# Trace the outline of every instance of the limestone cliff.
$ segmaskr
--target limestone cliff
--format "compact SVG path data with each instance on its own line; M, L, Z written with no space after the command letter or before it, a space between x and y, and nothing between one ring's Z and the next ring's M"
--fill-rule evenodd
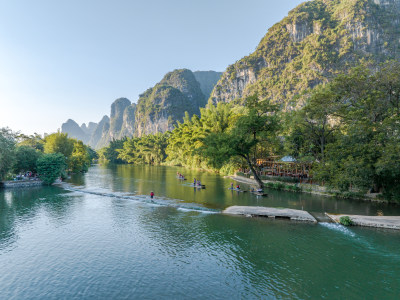
M125 98L119 98L113 102L111 106L110 123L110 133L109 131L110 140L115 139L119 139L122 128L124 117L124 113L127 107L131 106L131 101Z
M119 98L112 103L110 118L105 115L98 124L91 122L79 126L74 120L69 120L62 125L63 132L67 132L70 136L81 140L93 148L98 149L108 145L111 140L126 137L139 136L146 134L161 132L172 130L175 123L182 120L186 111L191 115L200 113L200 107L204 107L211 91L220 77L222 73L211 71L202 72L202 71L193 72L186 69L182 69L167 73L160 82L139 96L138 104L136 104L125 98Z
M267 34L261 41L255 52L228 67L215 87L210 98L214 103L221 102L229 102L257 92L261 97L267 97L280 104L283 109L293 109L303 104L304 96L309 89L320 83L328 81L338 73L345 71L359 63L360 59L365 59L377 62L381 62L388 59L400 59L400 0L313 0L302 4L290 11L287 17L269 29Z
M74 121L70 119L69 119L64 123L62 124L61 128L61 132L63 133L67 133L69 137L81 140L85 143L89 142L90 135L89 135Z
M109 117L105 115L102 119L98 124L92 135L88 144L93 148L96 149L100 149L100 148L105 146L109 143L109 139L108 137L109 135L110 121Z
M196 71L192 73L195 75L195 79L199 82L201 91L205 96L207 100L209 98L214 87L217 83L221 77L223 73L222 72L208 71Z
M173 125L178 121L182 121L186 111L190 115L199 114L200 108L205 106L206 102L206 98L202 92L199 83L191 71L186 69L180 69L166 74L162 80L152 88L148 89L145 93L141 94L137 103L135 118L135 135L140 136L151 133L164 132L173 129Z
M87 126L84 122L81 126L81 128L84 132L84 133L90 137L92 135L96 128L98 124L93 122L89 122Z
M135 130L135 119L136 105L137 104L133 103L131 105L125 108L123 115L123 121L120 133L119 134L119 139L120 139L126 136L131 138L134 134Z

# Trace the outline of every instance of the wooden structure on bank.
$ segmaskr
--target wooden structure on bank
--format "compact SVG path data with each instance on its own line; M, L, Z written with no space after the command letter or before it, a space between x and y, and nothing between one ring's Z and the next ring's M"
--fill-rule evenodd
M295 162L289 162L281 161L278 156L273 156L263 159L257 159L256 161L257 171L259 175L264 176L294 177L299 178L301 182L302 180L306 180L311 182L312 178L311 169L312 171L312 163ZM242 170L243 173L247 173L251 170Z

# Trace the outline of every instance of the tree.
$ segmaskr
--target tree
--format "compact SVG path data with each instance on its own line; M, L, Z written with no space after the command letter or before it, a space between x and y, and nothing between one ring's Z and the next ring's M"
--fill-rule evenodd
M316 89L307 105L301 113L305 116L311 116L309 120L319 120L315 136L324 137L324 145L321 149L320 163L314 165L313 170L315 179L339 190L346 191L354 189L358 192L374 191L383 193L387 199L398 199L400 192L399 184L400 180L398 151L400 142L400 120L399 116L400 98L400 62L388 62L372 69L362 64L353 69L347 74L340 75L324 87Z
M179 123L171 133L168 140L168 145L166 151L167 157L167 161L176 165L208 169L210 169L211 164L208 164L208 159L198 150L204 146L203 141L206 136L211 133L221 133L230 129L234 123L239 111L244 110L240 107L234 108L231 104L219 103L215 106L210 104L205 108L201 108L201 117L194 115L190 118L188 114L186 114L183 123Z
M44 184L51 185L58 178L64 173L67 166L65 156L60 153L51 153L49 154L45 154L40 157L37 162L37 170L40 177Z
M36 172L36 167L37 161L41 154L41 152L29 146L20 146L15 149L16 162L14 166L14 172L18 173L19 172L24 172L29 171Z
M33 134L35 135L32 135L28 136L23 134L19 134L17 137L18 141L19 141L18 146L28 146L42 152L44 151L44 141L40 135L36 133Z
M267 100L259 101L257 95L253 95L245 100L247 112L236 120L234 127L229 131L221 133L210 133L203 141L205 146L199 149L203 155L208 158L210 163L215 167L219 168L231 158L237 156L243 158L251 171L260 188L263 188L263 183L256 171L254 165L254 157L252 158L255 148L263 142L267 142L275 133L278 126L278 122L276 114L276 107L270 104Z
M91 161L98 159L99 157L98 153L93 149L89 146L86 146L89 156Z
M295 157L313 155L315 160L323 161L325 156L325 149L327 145L334 140L334 134L337 129L340 122L340 117L336 114L338 113L336 100L337 96L332 90L330 85L326 86L321 85L315 88L311 94L305 107L299 111L290 114L289 122L290 130L290 134L287 141L292 149L292 153Z
M108 161L112 163L124 163L124 161L118 157L119 155L118 149L122 149L125 141L127 140L126 136L125 138L118 140L114 140L114 139L110 142L109 146L103 148L99 150L99 155L100 159Z
M73 139L68 138L68 134L58 132L53 134L49 135L45 138L44 152L47 153L60 153L62 154L68 159L71 155L73 151L75 142Z
M76 141L74 145L73 151L68 161L68 166L71 171L75 173L82 172L87 172L91 162L90 156L86 146L84 145L82 141Z
M115 150L119 153L118 158L128 163L136 163L153 164L158 165L165 161L166 155L165 150L167 146L167 141L169 136L169 132L165 133L158 133L154 135L152 134L146 135L139 138L131 138L126 140L123 144L122 149Z
M15 140L15 136L10 129L6 128L1 128L0 131L0 180L3 180L7 174L12 168L14 163L15 163L15 145L16 141Z

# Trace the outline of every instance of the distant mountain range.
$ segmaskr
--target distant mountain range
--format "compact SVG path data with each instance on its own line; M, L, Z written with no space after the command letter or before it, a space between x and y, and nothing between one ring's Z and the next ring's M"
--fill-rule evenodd
M293 110L303 106L309 91L318 84L323 83L359 64L361 60L377 63L391 59L400 60L400 0L313 0L301 4L288 13L287 17L270 28L253 53L229 66L223 74L216 72L194 72L184 69L170 72L157 84L143 93L135 104L124 98L118 99L112 104L110 119L106 115L98 124L92 123L80 126L70 119L62 125L62 131L82 140L97 149L108 144L111 139L126 136L134 136L171 130L177 121L181 121L186 110L190 116L199 112L199 108L205 106L208 99L215 104L221 102L231 102L255 93L264 98L268 98L280 105L282 110Z
M70 119L61 125L61 131L68 134L71 137L76 138L96 149L104 147L113 139L120 139L124 137L141 136L145 134L161 132L172 130L177 121L182 121L186 111L191 115L200 113L200 107L204 107L215 85L223 73L211 71L199 71L193 72L187 69L179 69L166 74L162 80L153 87L149 89L139 96L136 104L125 98L119 98L112 103L110 117L104 116L100 122L79 125L74 121Z

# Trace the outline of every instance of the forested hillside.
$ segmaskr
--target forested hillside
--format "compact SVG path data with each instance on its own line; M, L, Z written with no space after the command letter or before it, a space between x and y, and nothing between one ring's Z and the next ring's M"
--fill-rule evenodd
M250 55L229 66L214 89L211 98L214 103L223 102L229 102L257 92L259 96L269 98L274 102L280 104L282 109L288 110L300 107L304 104L308 91L318 84L330 81L338 74L348 71L352 67L358 65L361 59L378 63L390 59L398 59L400 55L400 0L315 0L303 3L294 9L280 22L271 27L254 52Z

